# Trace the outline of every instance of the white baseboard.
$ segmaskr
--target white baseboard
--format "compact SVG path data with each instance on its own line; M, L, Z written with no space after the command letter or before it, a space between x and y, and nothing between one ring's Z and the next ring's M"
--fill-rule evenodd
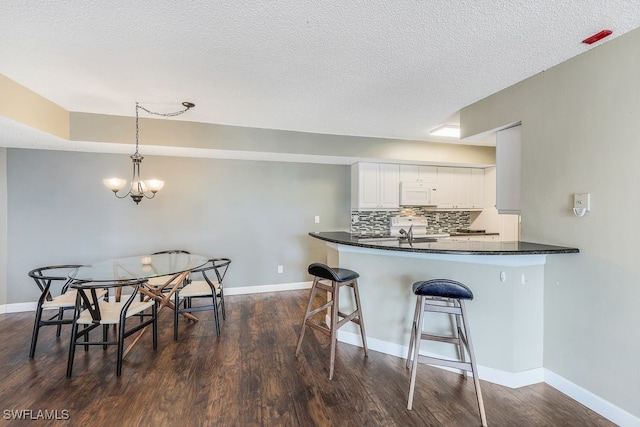
M544 382L621 427L640 427L640 418L633 415L545 368L538 368L522 372L514 373L478 365L479 378L485 381L511 388L517 388L537 383ZM408 346L405 346L367 337L368 349L406 359L408 352ZM338 331L338 341L362 347L362 342L359 334L345 331ZM458 372L454 369L438 366L438 368ZM425 355L438 356L429 353Z
M312 281L306 282L297 282L277 284L254 286L239 287L225 288L225 295L238 295L258 293L274 292L294 290L307 289L311 289ZM0 305L0 314L15 313L20 312L35 311L37 302L29 302L25 303L17 303Z
M479 378L486 381L511 388L516 388L537 383L544 381L544 372L542 368L522 372L514 373L478 365L478 370ZM376 339L367 337L368 348L372 350L402 358L406 358L408 353L408 346L391 343ZM345 331L338 331L338 339L339 341L362 347L362 342L359 334ZM421 354L434 357L438 357L438 355L421 351ZM439 366L437 367L455 372L460 372L456 369Z
M616 424L622 427L640 427L640 418L633 415L601 398L589 391L562 377L547 369L544 369L544 382L585 406Z
M35 311L37 302L29 302L25 303L17 303L0 305L0 314L14 313L21 312Z
M225 287L224 292L225 296L234 295L238 295L259 293L276 292L294 290L307 289L311 289L312 281L306 282L296 282L279 284L265 285L254 286L238 287Z

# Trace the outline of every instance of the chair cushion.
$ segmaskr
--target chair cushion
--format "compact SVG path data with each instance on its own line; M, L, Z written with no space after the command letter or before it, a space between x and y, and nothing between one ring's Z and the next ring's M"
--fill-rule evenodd
M473 293L467 286L459 282L447 279L433 279L431 280L415 282L413 285L413 294L420 296L430 296L447 298L466 299L473 300Z
M329 280L337 282L344 282L356 279L360 276L357 272L348 269L342 268L331 268L324 264L320 263L313 263L309 265L308 270L309 274Z
M189 297L204 296L208 296L212 295L211 288L207 281L201 280L203 281L193 281L179 291L179 296L187 298ZM213 282L216 292L219 292L220 286L219 282Z
M125 305L125 301L117 302L110 302L102 301L99 303L100 315L101 319L99 324L118 324L120 320L120 313ZM145 301L146 302L134 301L129 307L126 316L128 318L149 308L155 304L155 300ZM93 320L89 311L87 310L83 310L80 315L77 321L80 324L92 324Z

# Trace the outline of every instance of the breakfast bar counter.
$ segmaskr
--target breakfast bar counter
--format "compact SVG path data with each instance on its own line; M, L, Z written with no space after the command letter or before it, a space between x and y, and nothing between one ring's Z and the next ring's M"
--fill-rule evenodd
M448 238L409 242L385 236L364 238L347 232L331 232L309 233L311 237L326 242L327 265L351 269L360 273L359 284L363 315L370 349L406 358L415 300L411 287L414 282L438 278L446 278L462 282L472 290L475 298L467 304L475 350L481 379L512 387L516 387L543 381L544 288L546 282L552 283L555 279L545 277L545 263L548 256L574 257L580 255L577 248L526 242L471 241ZM446 334L453 326L444 316L427 317L424 323L435 333ZM430 343L424 352L454 358L453 346L444 343ZM345 327L338 332L339 340L359 345L360 341L356 330ZM345 298L341 301L346 305L352 302Z
M376 237L355 235L350 233L337 231L338 232L325 232L309 233L309 235L318 239L333 243L366 248L432 254L477 255L540 255L570 253L579 253L578 249L574 248L519 241L480 241L458 240L454 237L422 239L417 239L410 243L405 239L383 236Z

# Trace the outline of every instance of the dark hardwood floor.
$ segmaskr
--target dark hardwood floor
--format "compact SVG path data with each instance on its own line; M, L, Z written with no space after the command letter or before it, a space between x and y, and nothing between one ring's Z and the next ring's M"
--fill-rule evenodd
M29 422L8 419L10 411L31 410L34 417L41 411L58 411L59 418L68 413L69 420L35 421L36 425L147 426L480 426L472 381L464 381L460 375L420 364L413 411L406 410L409 376L402 359L372 351L365 360L361 349L344 343L338 343L334 380L328 381L328 338L311 330L307 332L299 359L294 358L295 347L307 296L307 290L227 297L227 320L223 321L221 337L216 338L212 312L200 312L198 324L181 322L179 342L174 342L172 335L172 312L161 311L158 349L153 352L150 333L146 334L125 360L121 378L115 376L115 346L103 351L101 347L92 347L86 354L80 346L76 354L73 377L65 378L69 328L63 329L62 337L56 339L54 327L42 328L35 359L28 359L33 313L0 314L0 398L2 413L0 425L24 425ZM549 386L540 384L514 390L482 381L488 424L494 426L609 426L613 424Z

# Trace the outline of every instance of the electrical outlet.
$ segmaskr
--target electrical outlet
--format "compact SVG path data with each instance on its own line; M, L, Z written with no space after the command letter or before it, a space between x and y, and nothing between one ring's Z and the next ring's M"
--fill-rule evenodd
M352 224L358 224L359 222L359 218L357 214L355 214L351 216L351 220Z
M277 268L277 272L280 274L284 273L283 272L283 265L278 265Z
M314 222L317 224L320 223L320 216L315 216L314 218Z

